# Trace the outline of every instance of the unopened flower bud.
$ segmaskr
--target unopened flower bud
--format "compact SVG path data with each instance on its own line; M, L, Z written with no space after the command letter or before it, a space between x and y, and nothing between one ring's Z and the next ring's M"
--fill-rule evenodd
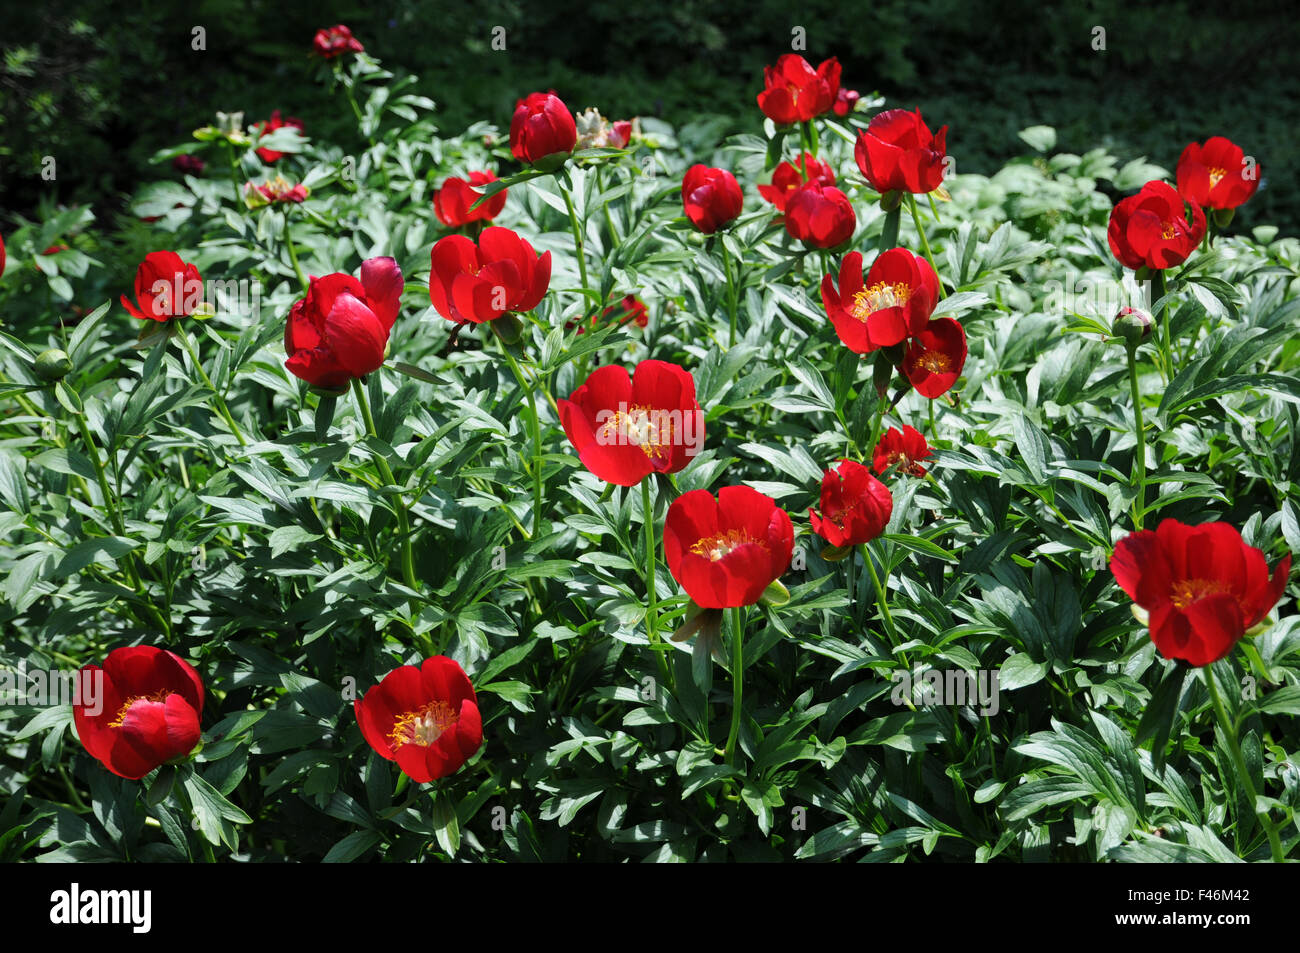
M1125 307L1119 311L1114 320L1112 327L1112 331L1114 335L1121 338L1131 347L1135 347L1152 333L1152 319L1150 315L1143 311L1130 307Z
M35 373L42 379L48 381L56 381L61 379L72 370L73 365L68 355L63 349L52 348L44 351L37 358L34 365Z

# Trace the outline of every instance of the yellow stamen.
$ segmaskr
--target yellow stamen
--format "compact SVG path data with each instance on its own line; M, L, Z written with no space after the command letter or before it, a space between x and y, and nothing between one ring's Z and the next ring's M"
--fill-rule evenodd
M704 537L690 547L690 551L698 555L705 555L715 562L723 558L739 546L752 543L757 543L766 547L765 542L754 538L744 530L737 530L733 529L710 537Z
M893 284L879 282L856 293L848 310L853 317L865 323L872 313L892 307L905 306L912 294L912 288L908 284L900 282Z
M139 695L129 696L124 702L119 711L115 720L109 723L109 727L122 727L125 718L130 710L137 702L144 701L162 703L173 692L163 689L147 695Z
M457 722L458 715L446 701L438 700L429 703L416 710L404 713L395 722L389 735L390 741L394 750L406 744L413 744L423 747L428 747L438 740L441 734Z
M1192 603L1207 596L1227 592L1229 587L1224 583L1218 580L1193 579L1189 580L1179 580L1173 583L1171 601L1176 608L1185 609Z

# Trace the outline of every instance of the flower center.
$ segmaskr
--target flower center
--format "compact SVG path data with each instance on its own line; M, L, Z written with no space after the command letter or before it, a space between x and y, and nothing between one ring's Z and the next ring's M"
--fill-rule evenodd
M1224 583L1218 580L1196 579L1175 581L1172 587L1170 599L1174 606L1179 609L1185 609L1192 603L1202 598L1212 595L1227 592L1229 587Z
M446 701L438 700L428 703L417 710L405 712L395 722L389 737L394 750L406 744L413 744L423 747L428 747L438 740L441 734L457 722L458 715Z
M1172 240L1176 237L1176 228L1173 222L1166 222L1162 233L1162 239L1167 241Z
M872 313L888 308L902 306L908 302L912 294L911 286L901 282L893 284L880 282L864 289L855 294L849 310L853 317L865 323Z
M1226 169L1216 167L1209 170L1209 175L1210 187L1212 188L1216 187L1226 174Z
M671 456L671 446L673 438L673 427L671 414L653 410L646 406L635 406L626 411L618 410L599 428L596 435L599 443L607 445L621 445L628 444L639 447L652 462L659 463Z
M690 551L698 555L705 555L712 561L716 562L722 559L735 549L746 544L755 543L766 546L764 542L751 536L744 529L733 529L711 536L702 538L690 547Z
M942 374L952 372L953 363L949 356L940 351L932 350L926 350L917 361L918 366L932 373Z
M122 727L125 718L133 706L142 701L158 703L163 703L172 692L166 689L162 689L151 694L129 696L124 702L119 711L115 720L109 723L109 727L117 728Z

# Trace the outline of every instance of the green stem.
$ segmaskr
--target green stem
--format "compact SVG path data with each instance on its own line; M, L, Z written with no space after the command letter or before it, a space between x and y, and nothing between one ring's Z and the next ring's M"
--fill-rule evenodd
M231 178L234 189L234 201L237 207L241 204L241 198L243 187L238 160L236 157L236 151L234 146L228 138L224 140L226 146L230 164L231 174Z
M924 229L921 222L915 196L909 193L907 199L912 217L919 234L926 257L935 273L937 279L940 274L936 264ZM944 289L942 279L937 281L940 299L947 297Z
M581 228L572 199L569 185L562 182L560 189L564 197L569 216L580 272L580 279L584 294L584 323L593 306L586 294L590 289L585 258L585 251Z
M887 405L888 398L887 395L878 397L878 410L874 421L870 440L867 446L868 452L873 453L879 442L883 428L884 417Z
M399 490L396 495L396 506L399 529L401 537L401 561L403 578L407 586L412 589L419 589L416 577L409 519L405 503ZM377 431L366 392L359 378L352 378L352 388L362 415L368 434L378 439ZM393 472L384 456L376 450L372 454L386 487L398 487Z
M730 252L725 240L721 240L724 269L726 280L726 291L730 330L729 341L729 348L735 346L737 331L737 302L731 262Z
M1284 863L1285 859L1279 836L1267 813L1258 811L1256 801L1256 792L1237 739L1236 726L1230 722L1218 691L1211 664L1202 669L1203 675L1217 719L1227 741L1235 766L1251 805L1266 833L1269 843L1273 861L1277 863Z
M310 282L301 268L292 237L290 229L289 215L286 213L283 234L285 244L287 248L291 262L304 293L310 293Z
M1157 310L1156 305L1166 294L1166 278L1163 270L1155 270L1152 275L1151 282L1152 307L1154 312L1152 317L1157 323L1158 334L1160 341L1162 369L1162 378L1166 383L1172 378L1171 330L1169 322L1167 306L1161 305Z
M1135 454L1135 470L1134 477L1136 493L1133 515L1135 530L1142 530L1145 502L1146 465L1145 456L1146 450L1144 420L1138 381L1138 374L1135 357L1136 345L1128 345L1127 355L1132 401L1134 406L1136 443Z
M648 638L659 669L661 678L665 684L669 684L670 674L664 652L658 649L660 641L657 630L656 556L655 551L653 510L649 485L652 477L648 476L641 480L643 519L643 525L646 571L647 604L646 625Z
M240 430L235 423L225 403L223 396L215 387L203 368L197 352L182 323L178 320L175 324L176 333L192 360L198 373L205 384L213 393L217 409L241 447L246 447L247 443Z
M877 250L877 256L894 247L897 246L901 220L901 204L886 212Z
M501 348L518 383L528 400L533 444L532 474L533 484L533 525L532 538L536 538L540 532L542 509L543 488L542 481L542 454L539 413L537 408L534 390L506 343L498 333L498 338Z
M724 753L725 763L733 768L735 764L735 755L741 719L743 684L743 607L735 607L731 611L733 634L732 670L733 692L733 708L729 734Z
M863 543L862 547L864 559L877 595L877 600L883 616L891 643L896 649L899 644L897 633L888 605L886 593L872 559L868 544Z

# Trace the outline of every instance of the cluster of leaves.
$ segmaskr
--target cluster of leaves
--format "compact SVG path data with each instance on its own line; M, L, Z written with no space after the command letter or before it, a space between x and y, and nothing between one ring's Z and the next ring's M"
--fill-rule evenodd
M255 156L208 146L209 174L144 186L131 203L154 247L174 248L209 278L259 283L258 309L189 323L194 352L164 337L138 342L133 320L108 302L75 321L28 292L63 281L93 294L97 261L39 250L87 223L74 216L29 225L13 242L0 296L8 327L0 338L0 663L6 671L72 669L126 643L164 646L191 660L208 687L201 749L192 764L162 767L139 783L112 777L74 741L68 706L19 704L0 709L0 856L6 859L487 860L959 859L1224 860L1267 855L1201 682L1159 659L1105 567L1114 540L1131 528L1134 435L1124 351L1065 289L1123 280L1104 243L1108 198L1164 171L1097 151L1056 153L1050 128L1023 131L1032 153L992 176L956 175L925 229L949 293L936 313L961 317L971 354L953 402L904 396L886 422L922 427L936 450L929 479L893 476L894 517L873 551L902 640L894 652L868 574L823 559L804 519L827 465L868 453L876 402L869 366L839 345L817 295L832 257L795 246L752 190L769 173L769 138L741 134L722 143L648 120L633 152L565 167L583 246L577 247L557 177L515 182L499 221L555 257L550 293L526 321L518 352L547 396L567 396L595 365L660 357L691 369L707 419L707 449L644 509L639 494L601 484L578 464L549 401L539 400L543 454L535 458L523 391L488 334L452 330L427 304L430 248L443 233L429 199L445 176L512 161L494 125L440 139L423 100L363 54L338 77L358 101L359 127L346 144L285 134L280 167L313 189L304 205L248 211L236 185L260 173ZM1143 517L1228 518L1271 557L1300 546L1297 242L1266 228L1219 239L1171 281L1177 372L1167 383L1148 365L1142 380L1154 459ZM740 482L773 496L797 518L789 604L748 610L739 762L719 757L731 710L730 676L703 651L676 646L665 685L646 634L645 522L658 534L673 494ZM365 257L394 255L408 281L387 365L365 382L377 422L370 436L351 400L317 396L284 369L280 337L298 287L290 242L307 274L353 271ZM486 743L460 773L430 786L412 785L364 743L349 703L392 669L437 651L458 659L478 690ZM1237 678L1222 685L1258 790L1276 790L1286 811L1300 805L1300 633L1291 615L1248 644ZM704 240L681 216L680 176L694 160L736 169L750 206L728 233ZM825 122L822 146L860 214L854 248L874 249L884 218L852 163L853 120ZM997 709L928 703L919 690L927 671L999 674ZM630 292L647 301L650 325L566 330L566 322ZM419 587L407 587L396 570L398 500L410 508ZM687 600L661 563L654 574L662 630L682 622ZM36 353L55 345L67 351L74 370L54 385L34 373ZM736 268L740 339L729 347L723 243ZM897 672L911 672L918 692L896 693ZM217 411L220 393L248 446ZM391 466L395 486L377 476L376 455ZM920 247L911 221L899 244Z

